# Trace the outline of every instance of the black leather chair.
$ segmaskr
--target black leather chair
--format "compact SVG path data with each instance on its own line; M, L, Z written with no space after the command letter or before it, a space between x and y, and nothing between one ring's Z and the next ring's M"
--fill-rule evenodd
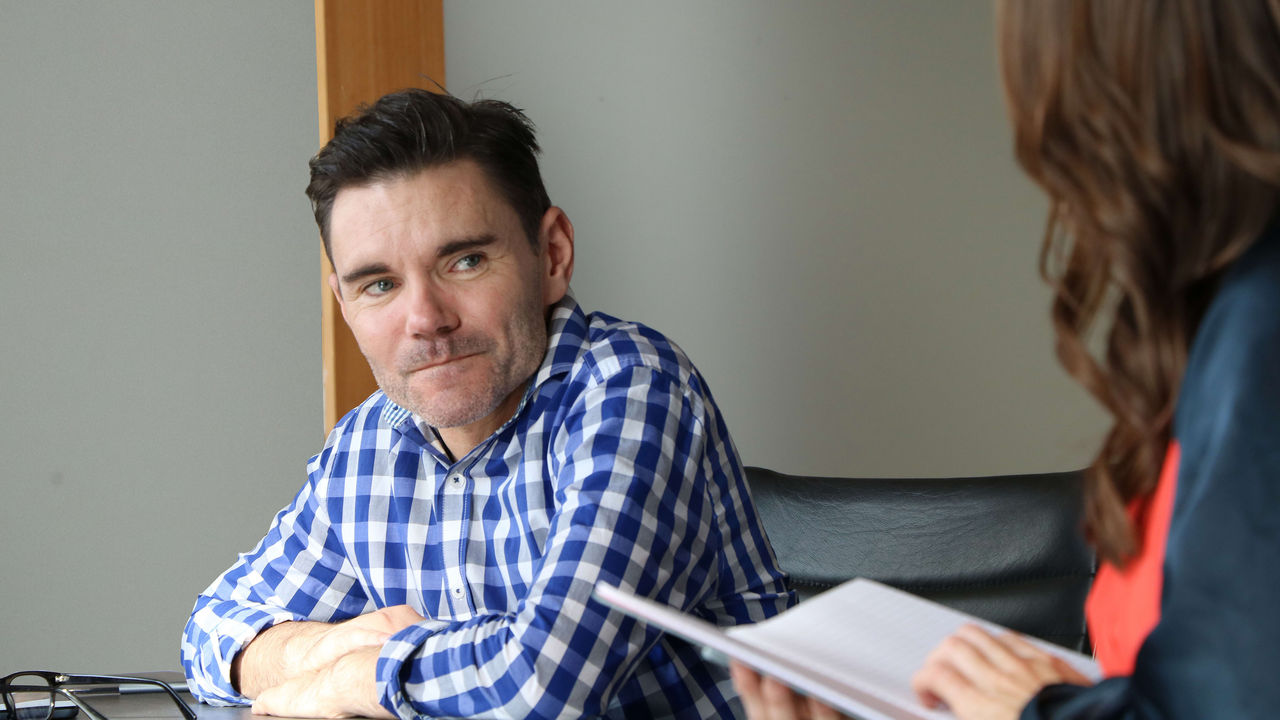
M782 568L788 572L801 600L855 577L868 577L1019 631L1076 650L1089 651L1082 607L1095 571L1095 555L1081 536L1081 472L941 479L857 479L790 476L751 466L746 471L752 494Z

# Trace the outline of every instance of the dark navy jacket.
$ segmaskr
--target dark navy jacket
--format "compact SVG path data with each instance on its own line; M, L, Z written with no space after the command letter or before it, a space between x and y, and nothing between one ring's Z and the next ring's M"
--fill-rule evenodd
M1177 404L1173 430L1175 447L1180 449L1172 514L1164 547L1158 621L1139 649L1131 676L1113 677L1089 688L1058 685L1045 688L1022 713L1023 720L1083 718L1194 718L1198 720L1280 717L1280 227L1273 226L1228 272L1194 338Z

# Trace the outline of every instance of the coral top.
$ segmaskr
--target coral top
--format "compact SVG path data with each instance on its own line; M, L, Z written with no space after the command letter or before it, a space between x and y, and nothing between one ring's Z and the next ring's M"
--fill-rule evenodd
M1130 505L1129 513L1139 531L1141 542L1140 554L1122 569L1108 563L1100 567L1086 604L1086 615L1096 655L1106 677L1132 674L1139 648L1159 619L1165 549L1175 494L1180 451L1176 442L1170 445L1155 493L1144 502L1140 499Z

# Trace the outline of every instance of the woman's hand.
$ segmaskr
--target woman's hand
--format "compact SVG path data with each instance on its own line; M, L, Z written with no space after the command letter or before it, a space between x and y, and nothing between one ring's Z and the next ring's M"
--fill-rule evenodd
M1040 649L1013 633L996 637L973 625L966 625L938 646L929 656L912 681L913 688L923 703L932 708L944 702L958 718L1014 720L1035 694L1046 685L1061 683L1088 685L1090 681L1061 659Z
M740 695L749 720L839 720L845 716L815 700L798 695L785 685L771 678L761 676L745 666L733 661L730 666L734 684Z

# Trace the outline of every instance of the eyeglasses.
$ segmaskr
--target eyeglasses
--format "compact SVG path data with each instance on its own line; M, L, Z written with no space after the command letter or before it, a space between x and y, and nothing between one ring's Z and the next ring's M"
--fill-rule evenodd
M23 671L0 678L0 697L2 697L8 720L52 720L55 710L55 696L62 696L71 702L91 720L108 720L105 716L94 709L80 696L81 692L67 686L80 686L138 684L154 686L157 690L167 693L187 720L197 720L197 715L179 696L171 686L157 679L122 676L67 674L44 671ZM15 693L41 693L48 704L32 708L24 707L20 716Z

